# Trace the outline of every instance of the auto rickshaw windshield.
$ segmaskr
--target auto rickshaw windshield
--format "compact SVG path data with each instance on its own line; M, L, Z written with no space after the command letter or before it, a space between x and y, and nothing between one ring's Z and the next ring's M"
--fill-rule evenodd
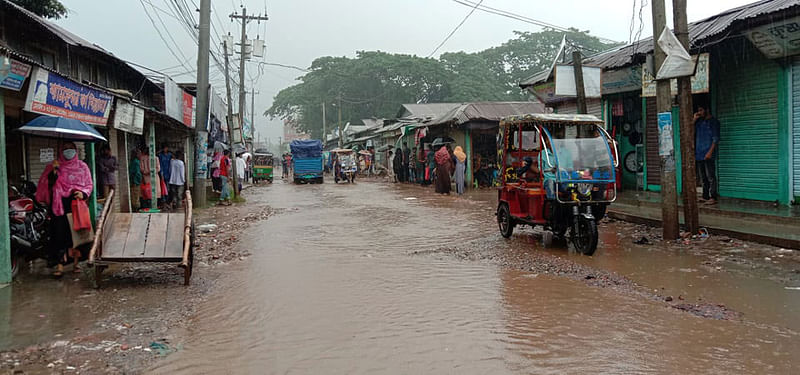
M552 126L550 130L552 148L555 153L555 161L558 166L558 180L564 182L584 182L591 180L598 182L613 182L615 177L613 171L613 158L606 138L596 125L574 124Z

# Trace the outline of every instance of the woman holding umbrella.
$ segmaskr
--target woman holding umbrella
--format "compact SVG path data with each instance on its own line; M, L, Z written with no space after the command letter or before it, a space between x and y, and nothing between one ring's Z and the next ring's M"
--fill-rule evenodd
M74 259L76 272L78 271L77 263L82 253L73 247L72 233L67 215L71 213L73 200L87 200L93 189L93 184L89 167L77 157L77 148L73 142L66 142L62 146L57 159L48 164L40 178L37 187L36 200L49 206L52 214L50 229L50 251L48 259L48 267L57 266L54 276L59 277L63 275L63 266L67 261L68 256Z

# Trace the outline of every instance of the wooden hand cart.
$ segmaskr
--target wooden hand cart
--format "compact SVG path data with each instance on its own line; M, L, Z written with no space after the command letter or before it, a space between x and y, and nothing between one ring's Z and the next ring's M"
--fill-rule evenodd
M112 189L105 202L102 213L97 223L97 229L94 242L89 254L88 265L94 269L94 286L99 288L102 272L112 263L174 263L183 269L184 277L184 285L189 285L193 266L195 236L192 215L192 202L190 190L185 191L184 213L116 213L111 209L115 195Z

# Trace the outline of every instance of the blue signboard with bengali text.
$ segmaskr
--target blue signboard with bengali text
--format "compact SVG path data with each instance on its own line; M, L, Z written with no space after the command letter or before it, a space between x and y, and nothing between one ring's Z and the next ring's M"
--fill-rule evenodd
M113 97L109 94L75 82L56 74L40 68L35 68L31 77L25 107L26 111L53 116L76 119L92 125L107 125Z

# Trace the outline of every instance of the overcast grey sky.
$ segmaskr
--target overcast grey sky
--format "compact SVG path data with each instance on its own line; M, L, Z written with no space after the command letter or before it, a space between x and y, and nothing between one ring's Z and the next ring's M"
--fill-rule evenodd
M267 39L267 55L262 61L308 67L315 58L326 55L351 56L358 50L374 50L428 56L471 9L449 0L213 0L212 33L228 33L239 36L241 28L227 17L244 4L250 13L268 13L270 20L261 24L251 23L247 37ZM166 69L178 83L195 81L194 73L179 75L188 68L174 68L182 63L191 70L196 69L196 45L171 12L171 0L61 0L71 10L68 18L57 22L76 34L101 46L121 58L160 70ZM638 13L642 0L484 0L484 5L515 13L563 27L575 27L600 37L626 42L630 39L631 20L634 19L634 34L639 28ZM537 26L488 13L477 11L436 54L451 51L478 51L500 44L513 37L513 31L539 31ZM260 115L271 103L278 91L295 83L301 72L280 67L266 66L256 84L256 128L263 137L272 137L273 143L282 131L280 120L271 121ZM699 20L733 7L752 2L748 0L688 0L688 16L690 21ZM652 35L650 1L644 0L642 38ZM167 41L171 44L170 36L179 47L168 49L143 9L144 4ZM224 90L223 76L212 67L213 86ZM250 63L248 76L255 78L259 73L254 63ZM671 1L667 0L668 23L671 27ZM200 0L186 0L194 9Z

